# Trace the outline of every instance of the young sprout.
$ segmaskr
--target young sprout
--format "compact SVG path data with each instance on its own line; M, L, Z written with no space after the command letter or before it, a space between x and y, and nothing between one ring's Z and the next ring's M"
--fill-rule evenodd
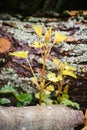
M28 63L30 68L33 75L33 78L32 76L31 80L38 89L39 91L36 95L36 96L39 100L39 103L40 105L44 103L44 102L49 104L51 103L52 105L52 101L50 98L49 100L51 92L55 91L55 88L53 84L50 83L57 83L58 89L58 103L60 103L61 96L64 80L65 82L65 77L68 76L72 76L70 77L76 78L76 76L74 72L75 70L76 69L72 67L67 65L67 63L61 62L62 61L56 58L53 58L53 62L55 67L57 71L56 72L58 73L53 72L49 71L51 72L46 72L46 68L47 58L50 54L50 52L52 48L55 44L59 43L67 39L67 36L64 35L59 33L60 32L55 32L54 40L50 45L49 42L51 42L52 27L50 27L50 28L46 30L45 34L43 35L44 39L44 43L42 40L42 27L40 26L34 25L33 28L36 34L39 38L39 41L33 41L35 42L31 44L31 48L32 47L36 49L40 49L41 56L42 60L42 65L41 74L39 78L35 75L35 74L28 58L28 51L24 51L14 52L9 53L9 55L19 57L17 58L22 58L26 59L27 63ZM49 82L47 84L46 78L47 78Z

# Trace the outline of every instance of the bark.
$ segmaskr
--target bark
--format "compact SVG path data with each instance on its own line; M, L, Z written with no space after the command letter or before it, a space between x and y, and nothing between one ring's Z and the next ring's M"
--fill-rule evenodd
M0 107L0 130L74 130L74 127L78 126L79 124L83 124L84 122L84 116L82 112L82 111L77 110L73 110L65 106L61 105L55 105L51 106L39 106L23 107L19 108L13 107Z

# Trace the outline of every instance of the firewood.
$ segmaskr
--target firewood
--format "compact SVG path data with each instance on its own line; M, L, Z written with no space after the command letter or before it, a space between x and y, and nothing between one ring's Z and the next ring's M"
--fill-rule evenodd
M0 130L74 130L74 126L75 127L79 125L84 123L84 116L82 111L76 110L71 109L63 105L53 105L51 106L38 106L22 107L18 108L14 107L0 107Z

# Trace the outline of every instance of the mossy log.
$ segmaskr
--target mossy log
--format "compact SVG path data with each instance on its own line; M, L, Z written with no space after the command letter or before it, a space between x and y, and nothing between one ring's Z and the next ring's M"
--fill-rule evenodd
M84 123L84 116L82 112L83 111L75 110L74 110L62 105L55 105L51 106L38 106L22 107L18 108L14 107L0 107L0 130L74 130L74 126L75 127L79 125Z

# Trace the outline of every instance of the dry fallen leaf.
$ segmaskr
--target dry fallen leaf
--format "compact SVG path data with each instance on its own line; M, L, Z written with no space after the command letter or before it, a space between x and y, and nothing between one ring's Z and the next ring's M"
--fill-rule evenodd
M78 14L78 11L74 10L70 11L69 10L69 15L72 16L74 16Z

